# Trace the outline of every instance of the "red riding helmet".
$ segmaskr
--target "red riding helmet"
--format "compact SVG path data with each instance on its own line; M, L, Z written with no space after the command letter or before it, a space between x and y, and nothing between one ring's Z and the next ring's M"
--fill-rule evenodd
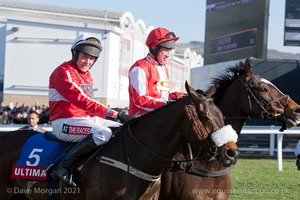
M164 28L159 27L152 30L149 34L146 41L146 45L150 48L151 47L161 46L166 48L173 49L175 48L175 41L176 41L180 38L175 36L177 35Z

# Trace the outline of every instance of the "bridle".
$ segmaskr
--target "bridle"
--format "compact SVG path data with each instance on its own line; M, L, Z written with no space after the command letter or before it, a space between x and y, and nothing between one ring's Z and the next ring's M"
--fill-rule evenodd
M250 113L251 111L252 113L253 109L252 101L259 106L262 111L261 116L262 120L263 119L266 117L269 119L271 119L275 117L276 116L276 112L275 114L269 112L266 108L271 105L275 102L280 102L281 99L286 98L286 103L284 106L284 110L287 108L288 104L288 103L290 99L289 95L284 95L269 102L267 101L263 98L259 97L257 98L253 92L252 89L254 84L252 83L258 78L253 76L252 76L250 80L247 82L246 82L242 79L241 75L238 75L237 78L242 86L247 90L248 96L248 101L250 109ZM284 114L284 111L283 113L279 113L280 115ZM272 97L272 94L269 95ZM247 116L251 118L253 117ZM260 101L258 100L259 98L260 100Z
M209 162L215 160L219 154L219 147L216 146L213 142L206 140L209 146L207 152L201 155L201 149L200 147L198 153L194 158L190 142L189 144L188 142L187 144L190 157L189 159L181 160L175 158L177 157L174 157L171 164L173 164L168 168L171 169L174 165L176 166L182 170L186 171L188 173L206 177L217 177L224 176L230 174L230 168L228 167L224 168L226 169L218 170L209 170L197 167L196 167L192 164L194 161L198 161L202 160L206 158L208 163Z
M200 147L198 152L195 157L191 147L191 143L187 142L187 147L189 152L190 158L188 159L180 160L175 157L174 157L172 161L178 164L184 162L190 162L198 160L201 160L205 158L206 156L208 159L208 161L212 161L212 160L216 159L216 158L219 154L219 147L217 147L214 143L207 140L208 138L205 140L208 144L208 148L209 147L207 152L206 153L201 155L202 151L201 147Z

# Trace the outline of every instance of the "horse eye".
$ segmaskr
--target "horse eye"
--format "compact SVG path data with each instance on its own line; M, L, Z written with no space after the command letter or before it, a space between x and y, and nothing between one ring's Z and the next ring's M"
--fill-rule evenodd
M258 86L258 90L261 92L267 92L268 91L266 87L265 88L263 84L259 84Z
M267 92L267 89L264 87L259 87L259 91L262 92Z

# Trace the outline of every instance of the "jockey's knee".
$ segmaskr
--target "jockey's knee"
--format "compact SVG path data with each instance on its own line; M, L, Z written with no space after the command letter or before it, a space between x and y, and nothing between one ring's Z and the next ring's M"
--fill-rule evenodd
M94 131L96 132L92 132L92 137L96 145L99 146L104 144L108 142L110 139L112 135L112 131L108 128L109 129Z

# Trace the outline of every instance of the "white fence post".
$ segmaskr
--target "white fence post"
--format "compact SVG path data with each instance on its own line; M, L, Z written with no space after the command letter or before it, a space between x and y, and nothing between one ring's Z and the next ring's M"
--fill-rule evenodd
M282 171L283 166L282 165L282 147L283 135L282 133L278 133L277 136L277 152L278 166L278 170L281 171Z
M275 134L270 134L270 147L269 145L270 150L269 154L270 156L274 156L275 146Z

